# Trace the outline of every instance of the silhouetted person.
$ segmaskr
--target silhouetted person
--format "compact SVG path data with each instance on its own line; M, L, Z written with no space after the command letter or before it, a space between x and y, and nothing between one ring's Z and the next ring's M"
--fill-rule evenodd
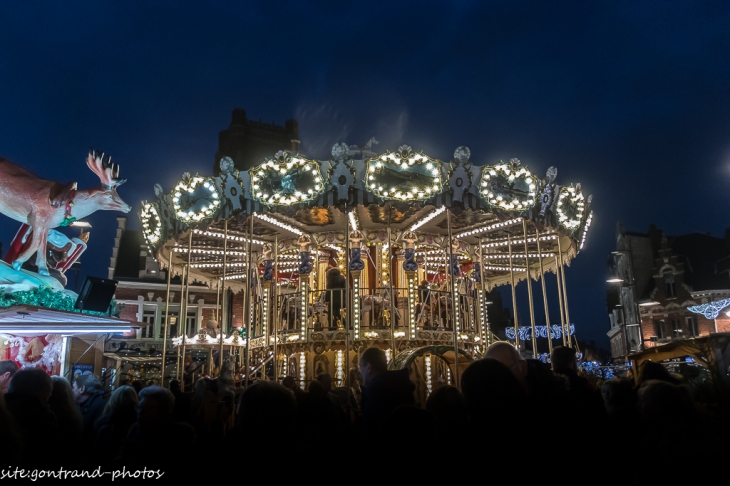
M428 280L423 280L418 287L419 299L422 304L428 304L430 299L430 286Z
M679 380L672 376L665 366L659 363L647 360L647 361L642 362L639 368L637 383L637 387L649 380L660 380L675 385L681 384Z
M287 376L283 378L281 385L287 389L291 391L295 398L298 404L305 392L301 388L294 377L290 376Z
M334 407L338 409L341 408L340 400L338 395L333 392L333 380L331 375L327 373L322 373L317 376L317 381L319 381L323 386L327 399L331 401Z
M326 280L326 290L324 299L328 306L329 327L332 329L336 328L338 319L341 319L341 311L344 291L346 282L344 277L338 268L332 268L328 270Z
M397 407L388 413L380 427L380 433L385 435L396 431L404 437L408 437L415 444L426 444L440 437L434 433L439 428L439 423L433 412L418 407L414 405L402 405ZM416 450L419 448L404 448L404 450L399 451L399 455L422 457L422 451Z
M158 386L151 386L143 388L139 395L139 403L136 422L130 429L114 462L116 468L124 465L128 468L133 467L158 467L169 468L170 473L173 466L180 466L180 456L173 451L190 451L195 443L196 436L193 428L188 424L173 421L172 415L174 408L174 396L169 390Z
M119 453L121 445L129 430L136 421L139 401L136 391L130 386L119 386L112 394L106 404L101 415L96 424L97 431L94 443L94 456L96 465L107 466L111 465L115 456Z
M448 440L449 434L456 430L465 430L468 426L468 415L466 403L463 395L458 388L452 385L443 385L434 389L427 399L425 408L433 414L437 422L439 437L443 440Z
M224 442L232 448L237 448L248 439L256 436L258 450L264 450L272 452L282 445L282 438L296 437L297 413L297 404L291 391L278 383L270 381L256 381L244 390L241 395L234 428L226 435ZM261 457L263 463L280 463L280 456Z
M198 374L199 372L197 363L191 355L185 355L184 361L183 380L183 391L188 392L194 391L194 386L195 374Z
M4 460L6 464L18 464L21 460L22 447L21 432L17 427L12 416L6 407L4 398L2 393L0 393L0 437L3 437L0 441L0 457Z
M19 368L16 362L12 360L5 360L0 362L0 393L6 393L11 379L14 374L19 370Z
M529 411L526 390L506 365L492 358L484 358L470 364L464 371L461 377L461 387L469 415L470 431L477 437L485 437L486 443L484 447L490 449L490 460L503 460L514 455L514 451L521 450L523 437L529 431L533 421L520 420L516 417L533 416L525 412ZM470 459L474 459L482 448L474 448L466 451Z
M415 384L410 381L408 370L387 370L387 361L385 353L382 349L375 347L370 347L361 354L359 365L362 378L362 400L361 404L363 425L366 434L378 429L390 412L400 405L415 405Z
M82 458L79 457L79 451L83 449L86 458L94 445L90 443L82 443L83 423L83 417L76 403L75 396L71 385L66 378L59 376L52 376L53 391L48 403L50 409L56 417L58 422L58 440L63 443L63 447L59 447L55 453L55 457L63 464L81 464Z
M15 373L10 382L7 392L4 397L7 409L21 437L21 462L26 465L31 464L38 465L39 459L38 444L47 444L48 448L58 447L58 423L56 417L47 405L53 390L52 380L44 370L37 368L20 370ZM46 464L51 463L55 465L58 461L50 456L44 456L43 460Z
M605 433L608 421L608 417L599 391L595 390L588 380L578 374L577 358L575 349L564 346L558 346L553 348L551 355L552 370L555 374L563 377L567 385L567 394L569 415L572 419L572 423L568 425L568 429L573 428L573 432L577 433L581 430L592 430L599 436Z
M174 420L188 423L192 423L192 401L190 395L182 392L180 380L171 380L169 384L169 388L175 398L175 405L173 415Z
M637 407L637 398L632 379L616 377L604 382L601 387L601 393L608 418L608 437L614 447L620 447L625 441L627 437L631 437L640 432L640 418L639 411Z
M72 386L76 402L83 417L84 427L82 438L85 444L93 444L96 434L95 423L101 415L106 404L102 392L102 385L100 380L96 375L89 374L77 377Z
M641 424L636 436L640 443L648 445L643 449L642 458L648 464L658 464L667 461L666 451L680 444L702 444L697 447L683 447L679 467L645 468L637 468L640 482L636 484L677 484L683 472L691 473L692 477L696 479L697 471L684 465L701 463L716 464L718 460L726 459L727 445L726 437L721 441L702 419L696 408L688 390L685 386L675 385L664 380L650 379L640 384L637 395Z
M341 412L329 396L324 386L320 381L315 380L309 383L308 390L303 396L299 404L299 413L298 417L301 433L305 436L310 437L311 444L316 447L326 447L331 437L341 436L346 423Z
M132 380L130 384L137 394L139 394L144 387L144 384L139 380Z

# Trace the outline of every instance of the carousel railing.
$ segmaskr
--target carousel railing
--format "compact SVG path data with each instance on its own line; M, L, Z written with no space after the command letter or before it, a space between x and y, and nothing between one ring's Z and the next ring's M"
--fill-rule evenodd
M366 288L360 288L360 329L391 329L391 319L395 319L392 326L399 331L408 327L408 290L404 288L393 288L397 300L391 306L390 288ZM307 310L306 321L307 332L343 329L346 320L342 318L341 309L352 308L346 304L346 289L309 290L309 302L303 307ZM444 290L419 290L416 294L415 319L417 329L453 331L453 299L450 291ZM302 307L300 293L294 292L283 292L276 296L276 303L272 311L273 324L266 334L273 335L275 331L273 327L278 326L277 332L283 336L301 333ZM477 305L473 296L458 293L459 305L459 331L467 333L478 333ZM261 317L260 311L255 313L256 319ZM261 329L260 324L255 324L254 329Z

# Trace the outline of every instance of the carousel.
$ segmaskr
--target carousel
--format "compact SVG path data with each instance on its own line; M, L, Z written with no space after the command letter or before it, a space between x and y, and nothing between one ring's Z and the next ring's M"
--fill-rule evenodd
M143 201L140 216L145 237L157 261L186 282L204 282L239 299L237 315L221 305L217 329L181 329L181 335L171 343L184 356L186 347L211 347L238 357L244 380L295 377L303 387L321 373L328 373L343 386L357 365L359 353L370 345L384 348L392 368L409 368L423 398L441 383L458 383L461 372L497 338L489 326L486 293L499 286L511 287L512 307L517 308L516 286L529 279L542 285L527 285L530 314L517 316L507 335L520 349L538 356L538 339L546 339L545 352L555 338L571 346L572 327L563 270L582 249L591 220L590 199L583 194L580 184L558 184L553 166L542 179L516 159L489 165L473 165L468 147L456 148L452 161L444 162L404 145L395 150L377 154L370 148L335 144L330 160L313 160L300 153L280 151L247 171L238 171L229 157L221 159L219 177L186 173L168 193L156 184L154 202ZM550 304L559 310L560 322L550 322L548 312L537 321L533 304L539 299L546 310ZM548 303L544 274L555 273L559 302Z

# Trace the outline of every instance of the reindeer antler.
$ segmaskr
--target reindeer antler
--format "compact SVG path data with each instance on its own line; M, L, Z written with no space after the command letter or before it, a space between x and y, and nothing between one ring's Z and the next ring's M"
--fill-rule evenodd
M119 165L111 162L111 156L106 156L103 152L100 154L95 150L92 149L89 153L87 159L87 166L99 177L103 187L110 189L120 185L127 180L118 179L119 173Z

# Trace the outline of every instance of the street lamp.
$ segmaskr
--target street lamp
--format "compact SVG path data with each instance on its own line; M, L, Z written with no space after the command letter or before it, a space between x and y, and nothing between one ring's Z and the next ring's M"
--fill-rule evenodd
M660 303L656 301L643 301L645 302L641 302L637 305L644 307L642 306L650 306L657 305Z

